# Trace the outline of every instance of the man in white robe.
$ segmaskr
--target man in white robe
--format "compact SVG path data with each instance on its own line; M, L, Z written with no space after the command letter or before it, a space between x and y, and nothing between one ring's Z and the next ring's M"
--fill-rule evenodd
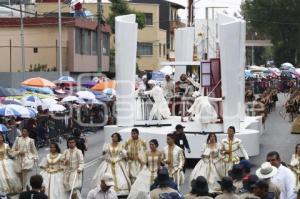
M28 173L34 166L37 162L38 158L38 153L34 143L34 140L28 137L28 131L25 127L24 129L23 127L21 137L17 137L12 148L13 153L15 156L14 165L14 169L15 171L18 175L22 184L22 189L24 190L26 189L27 177Z
M285 166L281 164L281 161L279 153L275 151L274 151L267 153L267 161L271 163L271 165L277 168L278 172L271 179L271 180L274 184L278 185L281 191L280 198L281 199L295 199L297 198L296 189L296 180L295 176L291 170Z
M66 191L71 192L68 194L72 194L72 198L75 199L81 199L81 195L79 190L81 189L82 185L82 173L84 166L83 154L82 153L76 146L76 142L75 138L69 138L67 142L69 148L65 150L63 155L64 157L64 163L65 167L64 176L64 184Z
M175 139L174 134L168 134L167 137L167 145L163 150L163 162L165 163L169 173L170 177L177 183L178 187L179 188L184 182L184 176L183 169L185 162L185 158L183 152L183 150L175 144Z

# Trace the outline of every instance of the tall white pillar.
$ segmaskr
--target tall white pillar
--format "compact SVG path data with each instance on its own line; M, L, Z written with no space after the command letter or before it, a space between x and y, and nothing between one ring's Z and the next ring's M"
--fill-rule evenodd
M175 61L180 61L189 62L193 61L194 41L194 27L187 27L185 28L180 28L175 30ZM175 81L178 81L181 74L186 73L186 66L175 66L175 73L174 77Z
M222 88L222 93L225 98L223 105L223 111L224 131L226 131L229 126L233 126L236 128L236 132L240 130L240 121L243 121L245 116L245 107L244 103L245 85L244 73L245 61L245 32L246 26L245 21L232 17L223 14L219 14L219 38L220 46L221 66Z
M115 57L116 73L117 89L116 87L117 97L116 107L117 113L117 126L133 126L135 119L135 101L134 97L135 85L136 63L137 41L137 23L135 22L136 16L132 14L130 15L119 16L115 18L115 45L116 53Z

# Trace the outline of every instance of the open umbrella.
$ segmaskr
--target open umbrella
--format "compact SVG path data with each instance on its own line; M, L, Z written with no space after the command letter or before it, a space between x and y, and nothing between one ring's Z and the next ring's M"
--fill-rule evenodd
M27 91L29 91L37 93L48 94L53 94L53 90L51 88L47 87L37 87L27 86L23 86L21 87Z
M109 81L98 83L90 89L93 89L91 90L101 91L108 88L115 89L116 87L116 81L112 80L110 81Z
M92 92L88 91L79 91L75 94L77 94L79 98L86 100L92 100L97 98L95 96Z
M281 65L280 69L283 70L288 70L293 69L294 71L295 67L290 63L287 62L282 64Z
M81 85L88 88L95 86L97 83L94 81L87 81L81 84Z
M23 118L32 118L36 116L36 112L35 112L31 109L27 108L23 106L13 104L10 104L5 106L5 107L12 109L17 113L17 116L19 116Z
M61 112L66 110L66 109L63 105L57 104L53 104L49 107L49 111L52 112Z
M41 100L43 104L49 105L49 106L53 104L57 104L59 102L54 99L50 98L46 98Z
M22 102L20 100L14 99L6 99L0 103L7 105L8 104L13 104L22 105Z
M29 107L35 107L35 108L42 105L43 103L40 98L39 98L36 96L30 95L26 95L28 96L24 96L22 99L23 105Z
M69 76L63 76L61 77L56 81L61 82L77 82L74 80L75 79Z
M9 116L20 116L20 114L18 112L11 108L4 106L2 107L0 107L0 116L4 116L2 117Z
M106 89L102 92L111 97L112 96L116 95L116 91L113 89L110 88Z
M76 96L68 96L64 98L63 97L62 102L73 102L81 100Z
M36 87L55 87L56 85L50 81L46 79L39 77L34 77L36 78L31 78L26 80L22 82L22 85Z
M7 132L8 130L6 126L2 124L0 124L0 132Z

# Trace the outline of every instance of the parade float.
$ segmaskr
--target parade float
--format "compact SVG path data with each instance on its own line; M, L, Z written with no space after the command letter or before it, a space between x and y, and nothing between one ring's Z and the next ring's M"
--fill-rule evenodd
M171 65L175 70L174 79L177 80L181 74L185 74L188 66L192 65L199 68L200 80L197 84L202 95L217 98L225 97L221 102L213 102L212 104L218 115L218 121L212 123L204 124L197 120L190 120L182 121L181 116L171 116L158 121L158 120L147 121L143 115L148 115L150 111L145 111L138 102L135 89L136 61L137 35L137 25L135 22L135 15L120 16L116 18L116 70L117 92L117 125L105 126L104 129L106 142L111 142L111 133L119 132L125 140L130 137L132 128L138 128L140 132L140 137L145 140L158 139L161 148L166 144L166 134L174 132L176 124L186 126L184 130L191 148L191 153L186 154L187 158L201 158L201 147L206 141L208 132L216 132L219 141L227 136L226 132L229 126L234 126L236 129L236 136L242 140L244 147L250 156L255 156L259 154L259 139L262 132L262 121L260 117L251 117L245 116L245 104L244 100L245 88L244 65L245 67L245 21L240 19L222 14L219 14L218 24L219 36L218 40L220 49L220 58L201 61L196 62L192 60L194 43L194 27L188 27L175 30L175 47L176 61L164 63L160 65Z

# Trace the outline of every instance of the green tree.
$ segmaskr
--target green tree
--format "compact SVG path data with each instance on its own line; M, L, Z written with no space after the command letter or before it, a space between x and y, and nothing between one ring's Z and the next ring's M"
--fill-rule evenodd
M138 23L138 27L139 29L143 29L145 26L145 17L144 13L138 12L134 10L129 8L129 5L127 1L123 0L111 0L111 4L110 8L111 12L110 11L108 22L111 26L112 32L115 33L115 17L117 16L131 14L136 14L136 22Z
M298 59L300 46L300 11L300 0L246 0L242 7L244 17L247 22L258 32L267 36L271 41L274 46L273 51L274 59L276 64L280 64L284 62L290 62L296 64L298 63Z

